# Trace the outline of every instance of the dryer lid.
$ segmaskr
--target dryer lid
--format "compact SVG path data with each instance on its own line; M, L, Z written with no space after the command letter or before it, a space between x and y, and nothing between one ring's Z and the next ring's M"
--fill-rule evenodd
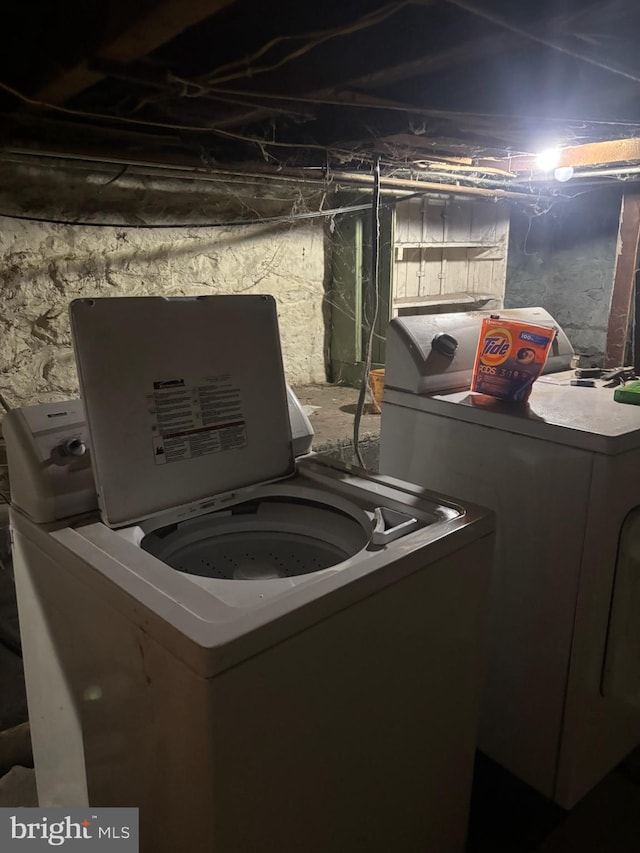
M195 512L202 501L246 486L284 478L295 471L275 301L271 296L222 295L201 297L122 297L75 300L71 305L71 323L82 396L88 423L95 478L102 518L108 526L119 527L181 506Z

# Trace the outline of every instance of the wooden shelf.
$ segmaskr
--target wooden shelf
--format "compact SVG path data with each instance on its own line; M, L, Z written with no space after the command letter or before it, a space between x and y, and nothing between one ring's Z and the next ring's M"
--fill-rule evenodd
M393 300L393 308L411 308L437 304L468 304L500 299L496 294L456 292L421 296L419 297L402 297Z
M505 245L501 243L471 242L450 241L449 242L433 243L396 243L394 248L395 250L395 260L401 262L409 259L404 253L412 250L427 251L468 250L474 253L475 260L503 260L505 256Z
M476 242L456 241L441 242L396 242L395 245L396 250L413 249L432 249L455 248L485 248L490 249L501 248L503 244L499 243L493 243L477 241Z

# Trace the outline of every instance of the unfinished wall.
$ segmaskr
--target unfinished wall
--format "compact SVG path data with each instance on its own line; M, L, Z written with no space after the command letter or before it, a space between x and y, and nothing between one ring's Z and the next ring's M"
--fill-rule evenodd
M511 221L511 232L507 271L505 306L511 308L540 305L548 310L563 327L577 352L584 356L586 361L600 362L604 357L615 260L620 206L620 190L612 189L585 193L569 201L555 203L548 213L536 217L514 210Z
M76 227L0 218L0 390L12 406L66 398L77 393L77 382L68 323L68 304L75 297L129 295L194 295L224 293L270 293L277 299L285 367L288 381L295 384L325 381L323 300L324 296L324 225L321 221L212 228L176 228ZM139 189L130 197L143 203L146 211L161 212L168 221L191 221L206 214L200 193L183 199L184 209L168 206L166 196L159 192L154 203L154 188L141 194ZM63 194L58 205L58 216L71 219ZM129 221L141 221L139 207L128 214ZM237 212L230 207L228 219L236 220ZM73 218L77 218L78 199L74 200ZM119 188L124 199L127 188Z

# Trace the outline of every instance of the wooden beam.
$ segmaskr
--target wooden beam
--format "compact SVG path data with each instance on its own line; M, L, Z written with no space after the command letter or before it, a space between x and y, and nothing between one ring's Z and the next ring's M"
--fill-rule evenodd
M163 0L143 17L133 22L97 52L97 59L126 64L141 58L170 41L189 28L219 12L236 0ZM51 104L61 104L105 78L105 73L91 66L88 58L73 67L65 71L33 95L34 99Z
M498 54L513 40L513 33L503 32L498 34L493 34L477 39L470 39L462 43L431 54L402 62L350 80L344 84L347 88L358 89L370 89L394 84L409 79L447 69L451 67ZM591 12L602 8L602 0L598 0L575 12L558 16L544 21L544 30L560 28ZM409 0L417 5L432 5L432 0ZM534 27L534 35L540 31L540 27Z
M456 65L496 55L509 39L508 34L499 34L476 40L471 40L436 53L416 58L357 77L345 82L344 87L351 89L373 89L394 84L409 79L444 70ZM341 90L341 86L316 94L327 94Z
M618 235L616 260L608 324L606 352L606 367L624 366L625 354L634 291L640 234L640 191L636 189L624 194L622 200Z
M557 167L591 167L607 165L640 163L640 137L629 138L591 143L563 148L558 151L558 158ZM485 165L500 166L513 173L539 173L543 170L537 165L536 154L511 157L503 160L487 161Z
M531 41L580 61L594 66L602 70L619 76L636 83L640 83L640 75L619 66L615 63L607 60L602 61L581 51L564 44L555 37L540 33L536 30L522 26L486 8L481 2L480 6L472 0L445 0L449 4L460 8L497 26Z

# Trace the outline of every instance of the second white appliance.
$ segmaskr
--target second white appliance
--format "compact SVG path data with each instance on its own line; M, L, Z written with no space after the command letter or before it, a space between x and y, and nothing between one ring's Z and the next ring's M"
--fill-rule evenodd
M479 749L548 797L569 809L640 742L640 407L615 403L611 387L571 387L573 350L566 336L547 312L538 308L499 312L501 316L559 328L544 374L535 384L528 405L510 404L468 391L483 312L393 319L388 334L380 461L381 471L491 507L497 514L496 552L490 599L487 674L479 733Z

